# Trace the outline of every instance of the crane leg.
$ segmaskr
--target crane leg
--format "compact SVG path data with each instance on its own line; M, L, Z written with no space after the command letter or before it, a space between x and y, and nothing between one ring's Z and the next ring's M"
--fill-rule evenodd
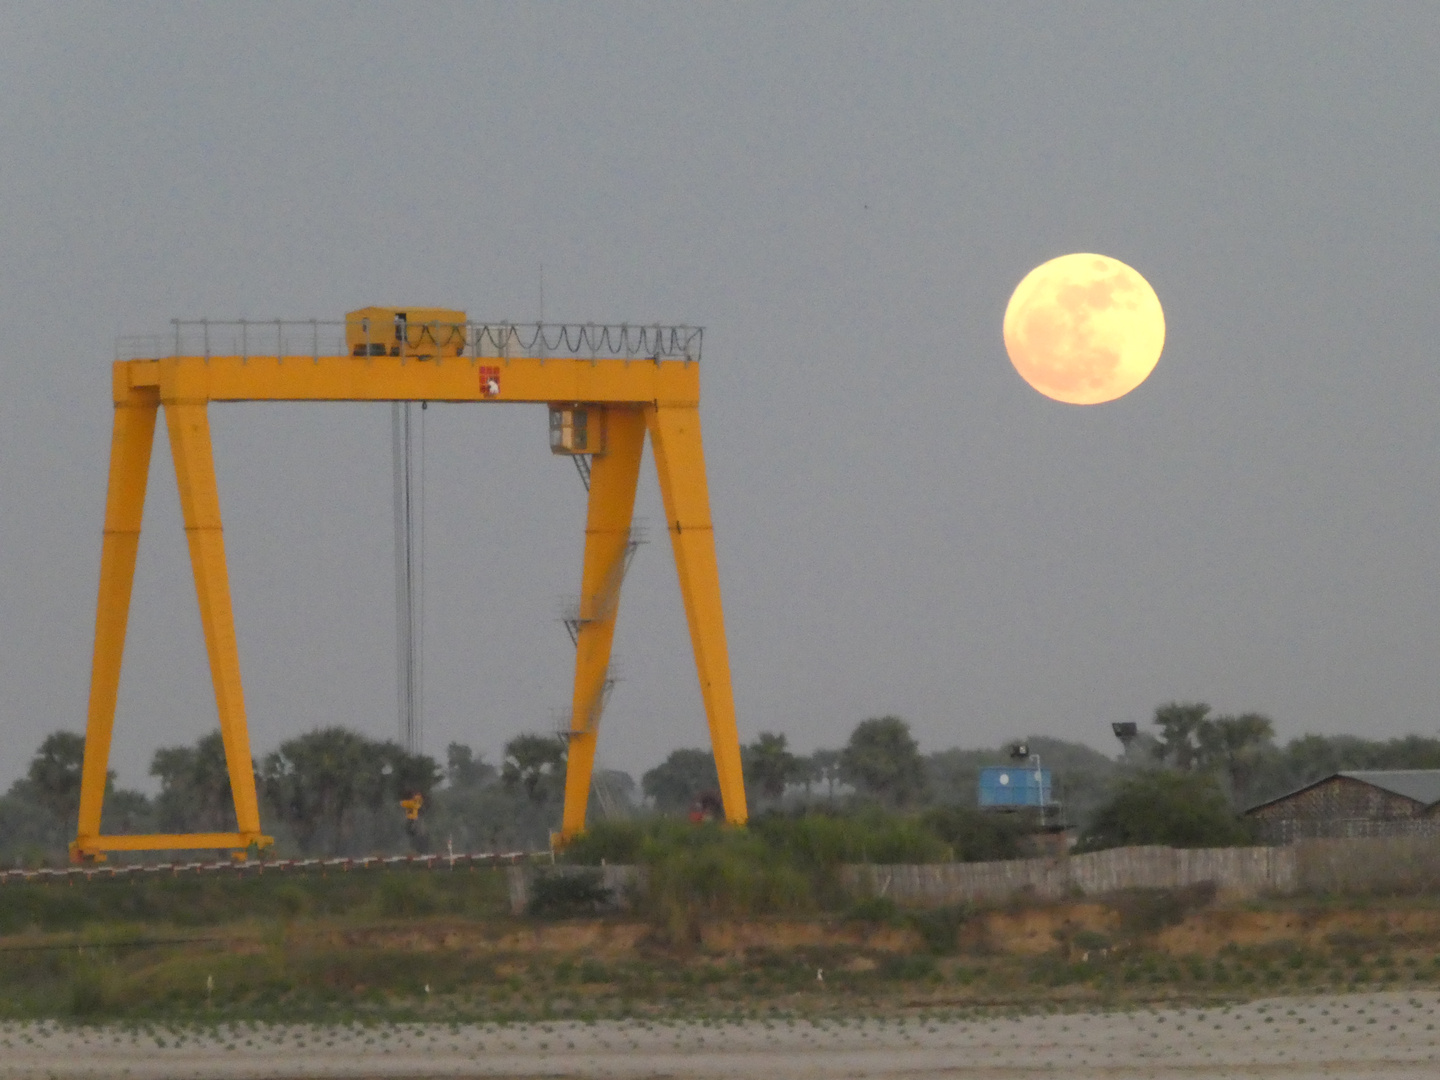
M103 800L108 778L108 762L158 404L156 387L130 387L127 365L117 363L114 368L114 422L102 545L95 637L76 840L70 846L72 860L105 857L91 845L100 834Z
M698 410L696 406L645 405L645 417L652 441L670 538L672 543L718 774L726 820L734 824L744 824L748 817L721 600L717 558L710 511Z
M562 843L584 831L589 790L592 776L599 719L605 693L620 592L630 545L632 517L646 428L645 419L639 407L611 407L605 412L606 451L592 460L577 640L576 672L572 707L564 805L560 838Z
M269 843L261 834L253 768L239 667L238 652L225 556L218 493L206 401L181 399L165 401L166 420L176 469L181 506L194 576L236 814L240 846Z

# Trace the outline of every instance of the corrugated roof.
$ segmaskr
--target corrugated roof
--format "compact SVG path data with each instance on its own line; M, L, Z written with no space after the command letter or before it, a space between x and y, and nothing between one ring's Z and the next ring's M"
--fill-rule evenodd
M1243 812L1248 814L1283 801L1335 778L1339 776L1353 779L1419 802L1428 807L1440 801L1440 770L1347 770L1331 774L1303 785L1293 790L1250 807Z
M1338 775L1357 780L1429 806L1440 801L1440 769L1424 770L1355 770L1341 771Z

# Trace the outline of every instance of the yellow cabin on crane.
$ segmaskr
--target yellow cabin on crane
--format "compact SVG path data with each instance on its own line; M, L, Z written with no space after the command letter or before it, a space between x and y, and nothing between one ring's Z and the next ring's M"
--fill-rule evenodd
M624 565L632 546L632 518L642 452L648 434L653 452L728 822L744 823L747 814L699 418L701 330L683 326L517 325L468 321L463 311L442 308L369 307L349 313L342 322L174 322L173 340L158 348L152 341L112 365L114 416L80 806L72 859L103 859L105 851L264 847L271 842L261 826L241 680L208 415L211 401L406 401L530 403L548 406L551 451L574 458L588 484L588 498L579 610L569 623L577 648L561 841L583 831ZM103 835L101 817L130 600L155 426L164 408L237 820L233 834Z
M438 308L405 308L368 307L347 314L345 322L345 342L350 356L402 356L431 361L437 356L459 356L463 354L468 335L466 317L463 311Z

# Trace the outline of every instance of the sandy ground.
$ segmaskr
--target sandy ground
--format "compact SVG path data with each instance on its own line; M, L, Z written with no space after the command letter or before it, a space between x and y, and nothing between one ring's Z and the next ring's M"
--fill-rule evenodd
M565 1022L507 1025L384 1025L371 1028L239 1024L211 1028L79 1026L39 1023L0 1025L0 1077L252 1078L367 1077L593 1077L914 1078L1182 1078L1440 1077L1440 994L1397 992L1304 998L1280 998L1221 1008L1150 1009L1115 1013L1060 1013L959 1020Z

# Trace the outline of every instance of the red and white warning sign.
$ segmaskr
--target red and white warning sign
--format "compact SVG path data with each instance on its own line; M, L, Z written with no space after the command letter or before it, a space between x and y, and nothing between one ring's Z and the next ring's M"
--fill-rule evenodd
M479 387L481 395L486 398L493 398L500 396L500 387L501 369L497 366L479 366Z

